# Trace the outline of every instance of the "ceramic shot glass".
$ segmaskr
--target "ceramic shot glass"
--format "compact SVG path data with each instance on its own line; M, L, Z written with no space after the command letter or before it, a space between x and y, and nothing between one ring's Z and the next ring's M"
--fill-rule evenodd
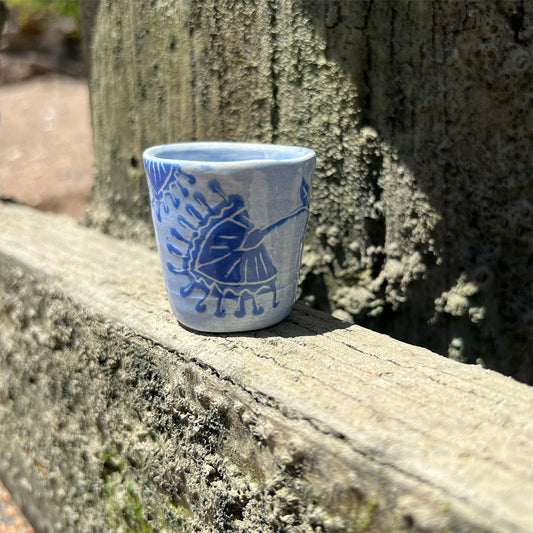
M279 322L289 314L295 301L304 237L307 224L311 182L315 164L315 152L305 147L244 143L214 142L195 142L154 146L142 153L149 189L154 227L170 304L179 321L186 327L203 332L234 332L264 328Z

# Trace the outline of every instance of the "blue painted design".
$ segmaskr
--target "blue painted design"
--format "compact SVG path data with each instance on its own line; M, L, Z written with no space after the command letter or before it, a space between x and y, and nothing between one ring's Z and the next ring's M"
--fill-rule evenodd
M227 195L217 180L209 180L207 193L211 201L200 191L195 177L183 171L179 165L158 160L148 162L147 172L152 193L152 202L157 219L160 223L162 210L168 214L170 210L167 201L177 208L181 206L180 213L176 218L176 223L170 227L166 246L173 259L167 262L167 268L172 274L188 277L188 284L180 289L180 296L197 298L199 293L203 293L195 305L196 312L206 312L205 300L210 296L217 298L214 316L223 318L226 314L225 305L226 300L237 300L237 310L233 313L238 319L246 315L246 302L250 301L252 314L259 315L265 311L255 300L258 295L272 293L272 308L278 307L276 283L277 271L264 244L265 238L271 231L308 210L309 198L309 186L303 177L300 189L301 205L290 213L270 225L259 228L252 223L243 198L236 194Z
M190 194L187 185L194 185L197 179L192 175L183 171L179 165L166 163L161 160L156 161L150 160L145 163L146 167L146 171L152 191L152 204L158 220L161 222L161 208L168 214L170 209L165 203L165 199L169 199L176 209L180 204L178 193L185 198Z

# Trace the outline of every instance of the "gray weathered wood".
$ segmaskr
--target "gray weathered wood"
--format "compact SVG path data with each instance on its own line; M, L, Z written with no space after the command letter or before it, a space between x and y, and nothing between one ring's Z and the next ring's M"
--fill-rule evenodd
M96 184L88 221L116 235L130 235L151 243L148 199L140 159L142 150L153 143L211 139L273 142L309 145L318 155L302 277L304 294L319 307L335 309L338 315L469 363L483 358L484 364L529 383L533 382L532 329L529 308L533 298L529 258L533 249L533 188L531 184L533 125L530 90L533 74L533 3L516 0L478 1L292 0L162 0L137 2L101 0L97 14L93 2L83 0L83 12L95 18L90 88L95 132Z
M298 305L288 320L267 330L239 335L200 335L181 328L168 308L157 254L131 242L117 241L63 219L19 207L1 205L0 210L0 266L3 279L18 279L17 287L6 287L6 292L30 295L23 279L40 279L34 299L45 293L58 294L84 312L86 319L112 328L125 327L124 343L140 340L163 352L150 375L164 373L162 389L153 393L153 410L176 388L180 373L171 365L188 365L197 373L208 372L211 390L202 389L205 396L223 396L249 422L230 431L227 437L239 448L247 431L255 434L257 448L246 448L257 460L260 486L272 481L272 465L265 457L290 456L284 463L298 466L299 491L291 496L303 505L304 525L294 525L294 531L311 531L312 508L326 509L332 519L320 522L325 531L364 530L365 511L372 531L393 531L412 528L417 531L487 531L530 532L533 528L533 389L491 371L454 362L425 350L340 321ZM0 343L5 365L6 344L28 333L13 326L13 309L6 303L0 314L4 330ZM160 440L157 446L169 446L178 456L180 443ZM191 497L192 513L201 511L201 505ZM9 470L0 451L0 472ZM252 472L242 466L240 475L249 480ZM15 492L24 492L15 479L11 479ZM29 423L20 412L20 427ZM13 278L13 272L25 272L25 277ZM147 385L142 379L136 386L141 391ZM7 417L4 406L0 406L0 418ZM157 470L145 475L152 482ZM7 383L0 384L5 396ZM360 504L354 512L353 501Z

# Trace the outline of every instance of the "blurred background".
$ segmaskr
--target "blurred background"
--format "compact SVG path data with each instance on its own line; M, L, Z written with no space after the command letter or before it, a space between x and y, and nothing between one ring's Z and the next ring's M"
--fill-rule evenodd
M88 94L85 65L82 55L79 6L77 0L4 0L0 8L4 26L0 47L0 197L41 209L70 215L80 219L91 189L93 161Z
M0 3L0 25L3 29L0 45L0 197L42 209L67 214L80 219L91 189L92 179L92 148L88 94L85 65L82 55L78 0L7 0ZM32 533L33 529L21 513L8 492L0 482L0 533Z

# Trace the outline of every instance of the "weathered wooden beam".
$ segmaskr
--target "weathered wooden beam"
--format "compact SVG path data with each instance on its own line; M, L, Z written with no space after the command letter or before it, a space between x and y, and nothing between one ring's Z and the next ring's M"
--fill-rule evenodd
M308 146L317 152L317 161L302 274L304 294L324 308L331 307L344 317L465 362L477 361L533 385L533 327L529 313L533 296L531 263L533 215L530 80L533 69L533 37L519 0L476 1L266 0L101 0L81 0L82 14L94 23L90 49L93 68L89 79L95 147L95 185L87 216L91 223L114 235L150 240L150 207L140 155L149 145L192 140L260 141Z
M115 240L62 218L18 206L0 206L0 475L39 530L46 531L273 531L452 531L529 532L533 530L533 389L491 371L457 363L421 349L297 305L290 318L273 328L245 334L207 335L187 331L177 323L167 303L157 254L133 243Z

